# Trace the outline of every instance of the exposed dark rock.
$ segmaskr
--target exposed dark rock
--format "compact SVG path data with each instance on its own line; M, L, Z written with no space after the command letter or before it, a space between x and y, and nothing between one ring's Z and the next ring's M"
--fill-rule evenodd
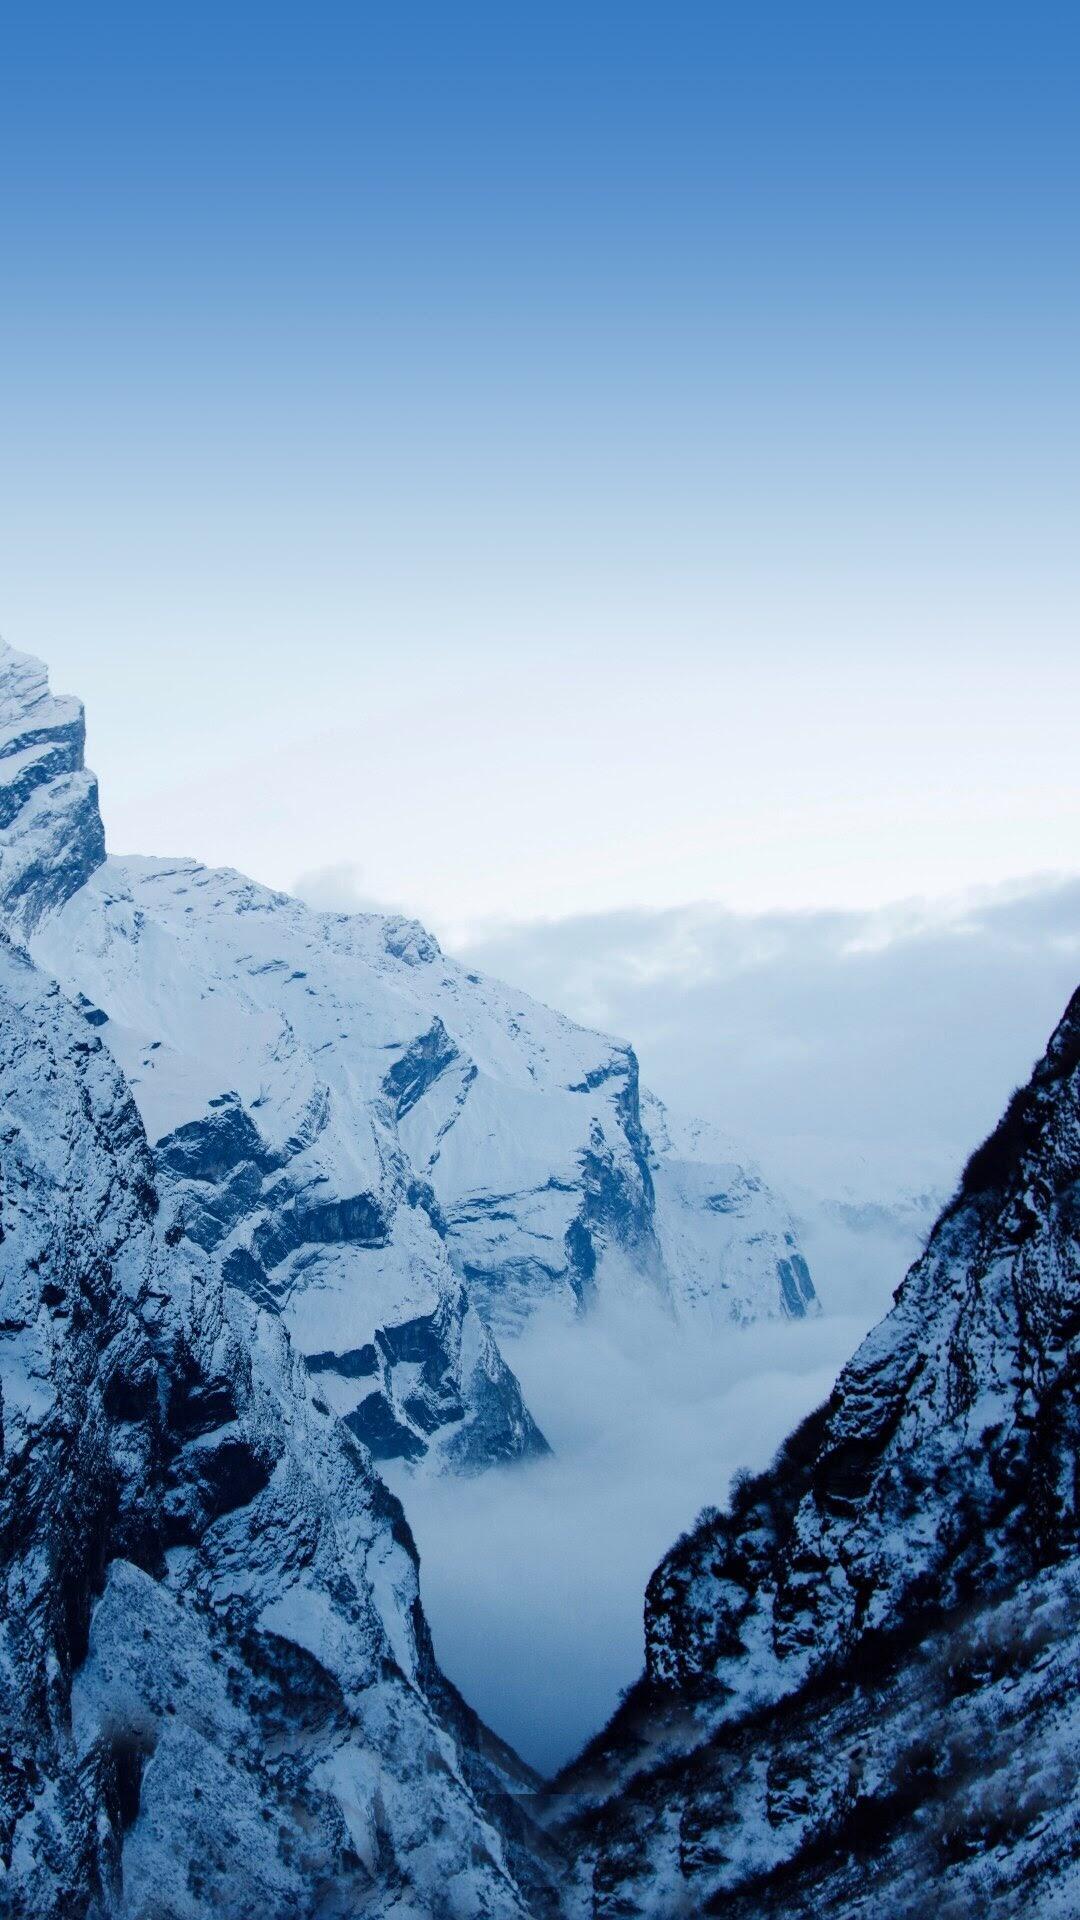
M375 1460L417 1460L424 1454L424 1441L411 1427L398 1420L383 1394L377 1391L370 1394L345 1416L345 1423L351 1431L365 1446Z
M51 696L45 669L36 659L15 652L0 641L0 905L9 924L23 931L31 929L46 911L65 902L105 860L105 844L95 779L84 767L85 721L80 702Z
M384 1078L383 1087L397 1120L403 1118L450 1066L460 1058L459 1050L450 1038L441 1019L436 1016L430 1028L411 1043Z
M327 1351L306 1356L306 1364L309 1371L314 1374L333 1372L346 1379L356 1379L368 1377L379 1372L379 1353L374 1343L369 1343L358 1349L353 1349L338 1353Z
M154 1150L158 1167L181 1178L218 1185L242 1166L252 1166L262 1177L268 1174L281 1162L266 1147L258 1130L235 1093L229 1093L212 1100L205 1118L182 1125L157 1143Z

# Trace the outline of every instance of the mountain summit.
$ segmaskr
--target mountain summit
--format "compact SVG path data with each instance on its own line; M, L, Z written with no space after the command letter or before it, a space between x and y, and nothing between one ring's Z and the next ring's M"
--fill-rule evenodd
M81 702L51 695L46 669L36 658L16 652L0 639L0 914L23 932L32 929L47 910L61 906L103 862L106 856L96 781L84 765L85 723Z

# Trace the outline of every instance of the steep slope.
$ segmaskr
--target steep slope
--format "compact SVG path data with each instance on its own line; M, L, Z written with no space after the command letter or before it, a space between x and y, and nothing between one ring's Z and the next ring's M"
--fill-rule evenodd
M771 1470L739 1488L729 1513L706 1521L655 1572L646 1600L647 1674L614 1721L563 1780L553 1807L580 1862L571 1911L598 1916L714 1911L734 1915L921 1916L931 1895L936 1914L1040 1916L1074 1912L1080 1900L1080 1701L1077 1453L1080 1429L1080 993L1076 994L1031 1080L967 1168L959 1192L897 1294L895 1307L844 1369L829 1403L790 1438Z
M322 925L301 906L230 874L213 874L190 863L109 862L35 933L33 952L75 994L127 1073L155 1144L159 1176L174 1226L214 1256L230 1284L279 1312L319 1375L325 1399L379 1457L421 1458L432 1445L444 1463L469 1468L543 1449L542 1440L448 1253L446 1227L430 1182L417 1177L398 1137L398 1119L424 1091L424 1059L410 1081L418 1017L407 983L415 966L431 964L435 949L405 923Z
M507 1794L530 1784L524 1770L471 1717L436 1670L417 1591L416 1555L402 1513L345 1427L320 1408L278 1318L230 1290L190 1242L177 1242L156 1195L153 1166L136 1109L110 1054L55 987L0 941L0 1673L0 1910L21 1920L81 1920L81 1915L150 1915L166 1920L317 1915L523 1916L513 1860L533 1883L529 1910L541 1911L545 1896L515 1835L525 1829Z
M149 1134L170 1224L215 1260L229 1286L279 1313L318 1380L322 1397L378 1457L468 1471L546 1450L496 1342L547 1301L579 1314L602 1294L647 1290L687 1323L807 1312L814 1292L785 1213L753 1172L733 1164L713 1169L643 1127L634 1053L452 962L418 924L389 916L318 914L284 895L190 861L109 859L105 864L93 780L82 769L82 710L49 697L43 668L0 646L0 692L17 763L31 752L33 775L13 782L1 831L0 913L77 1003L125 1071Z
M654 1095L645 1094L641 1108L650 1146L650 1163L656 1195L656 1222L664 1268L670 1273L675 1312L688 1324L746 1323L762 1317L762 1302L773 1300L782 1316L799 1319L820 1309L792 1217L766 1183L758 1167L715 1128L701 1121L674 1117Z

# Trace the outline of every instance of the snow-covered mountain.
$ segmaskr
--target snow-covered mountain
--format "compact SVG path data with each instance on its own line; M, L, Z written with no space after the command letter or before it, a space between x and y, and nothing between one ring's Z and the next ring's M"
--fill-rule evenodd
M523 1846L513 1796L532 1783L518 1762L482 1729L437 1671L418 1595L416 1555L403 1513L346 1427L322 1407L277 1315L232 1290L192 1241L174 1236L137 1110L109 1051L54 986L0 938L0 1377L3 1449L0 1489L0 1911L16 1920L82 1920L89 1915L288 1919L351 1914L510 1920L545 1909L543 1883Z
M106 859L93 779L84 770L82 709L50 695L44 667L0 650L0 914L77 1004L125 1072L151 1141L170 1232L203 1248L235 1291L278 1312L318 1381L320 1395L376 1456L469 1470L543 1451L546 1445L496 1344L552 1299L578 1314L600 1295L648 1290L686 1323L804 1314L817 1304L789 1216L755 1171L723 1148L721 1165L709 1165L700 1135L680 1143L656 1103L645 1130L633 1052L450 960L418 924L394 916L324 914L227 871L210 871L189 860Z
M1066 1920L1080 1907L1080 992L993 1135L976 1152L888 1314L765 1473L740 1481L728 1513L707 1512L660 1564L646 1592L646 1672L605 1731L546 1796L547 1839L534 1826L538 1782L465 1705L435 1663L406 1515L378 1475L377 1456L473 1468L544 1447L496 1341L553 1300L573 1316L606 1293L661 1301L688 1329L816 1305L793 1223L742 1154L639 1093L633 1053L455 965L413 922L326 914L192 861L107 860L78 704L54 699L39 665L2 650L0 675L0 1911L16 1920L556 1920L627 1920L719 1912L734 1920L922 1920Z
M762 1305L779 1289L779 1310L787 1317L800 1318L818 1310L817 1299L793 1220L752 1160L716 1128L704 1121L673 1116L655 1094L642 1097L642 1112L650 1147L649 1160L656 1196L656 1228L665 1269L678 1277L678 1310L684 1318L713 1323L741 1322L762 1318Z
M1080 992L1076 994L1028 1086L1014 1096L997 1130L976 1153L891 1310L843 1371L830 1400L788 1439L771 1470L739 1486L728 1514L706 1516L655 1571L646 1599L647 1673L606 1730L561 1781L552 1809L575 1866L567 1910L580 1917L721 1913L736 1920L943 1916L1062 1917L1080 1909L1080 1565Z

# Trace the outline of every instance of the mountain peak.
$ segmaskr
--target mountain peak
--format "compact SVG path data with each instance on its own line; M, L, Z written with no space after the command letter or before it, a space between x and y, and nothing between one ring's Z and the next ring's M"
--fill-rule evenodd
M29 932L48 908L63 904L105 859L105 844L95 777L84 767L85 721L81 701L52 694L45 664L0 642L0 913L17 932Z

